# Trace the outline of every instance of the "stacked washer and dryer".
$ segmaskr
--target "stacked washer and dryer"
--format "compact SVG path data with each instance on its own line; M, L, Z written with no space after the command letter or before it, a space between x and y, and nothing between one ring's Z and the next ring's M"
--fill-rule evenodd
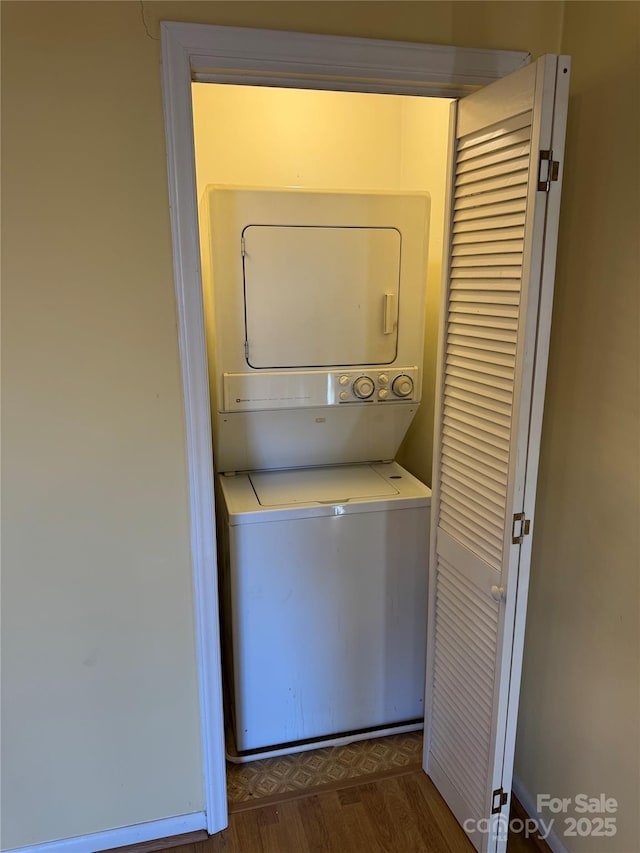
M203 204L203 273L210 368L219 539L223 638L237 761L421 727L423 718L430 490L393 460L420 403L429 200L428 194L251 189L209 186Z

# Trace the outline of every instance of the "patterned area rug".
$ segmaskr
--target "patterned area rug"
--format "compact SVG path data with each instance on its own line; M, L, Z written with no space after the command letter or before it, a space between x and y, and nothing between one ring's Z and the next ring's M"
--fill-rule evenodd
M356 778L382 774L401 768L408 768L420 765L422 756L422 731L356 742L345 746L328 747L296 754L264 759L243 764L227 763L227 792L230 805L251 802L257 799L293 792L306 791L330 784L343 782Z

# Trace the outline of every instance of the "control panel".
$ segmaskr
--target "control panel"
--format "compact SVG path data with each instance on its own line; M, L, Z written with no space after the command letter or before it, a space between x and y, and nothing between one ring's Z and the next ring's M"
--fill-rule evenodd
M340 403L354 403L366 401L376 402L395 401L414 401L418 396L416 387L417 379L417 369L413 367L397 371L380 370L356 371L347 371L336 376L336 401Z
M416 402L420 400L419 372L415 365L407 368L375 369L370 367L357 369L297 371L257 371L250 373L223 373L224 412L288 409L341 405Z

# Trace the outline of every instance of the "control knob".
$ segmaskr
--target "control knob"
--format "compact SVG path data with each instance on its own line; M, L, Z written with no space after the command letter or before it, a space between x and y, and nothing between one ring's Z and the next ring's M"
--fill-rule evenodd
M367 376L360 376L353 382L353 391L356 396L361 399L366 399L372 396L375 388L375 384L371 378Z
M392 389L395 395L399 397L409 397L413 391L414 386L411 377L405 374L401 374L394 379L392 385Z

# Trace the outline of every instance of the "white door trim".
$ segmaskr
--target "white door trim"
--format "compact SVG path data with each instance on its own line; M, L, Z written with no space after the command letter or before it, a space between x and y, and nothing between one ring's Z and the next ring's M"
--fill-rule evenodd
M227 815L215 535L213 475L209 395L201 284L191 96L191 80L214 82L434 96L459 97L506 75L531 61L525 52L487 50L243 28L161 22L162 75L179 345L184 395L194 595L205 806L208 833L215 833L227 825Z

